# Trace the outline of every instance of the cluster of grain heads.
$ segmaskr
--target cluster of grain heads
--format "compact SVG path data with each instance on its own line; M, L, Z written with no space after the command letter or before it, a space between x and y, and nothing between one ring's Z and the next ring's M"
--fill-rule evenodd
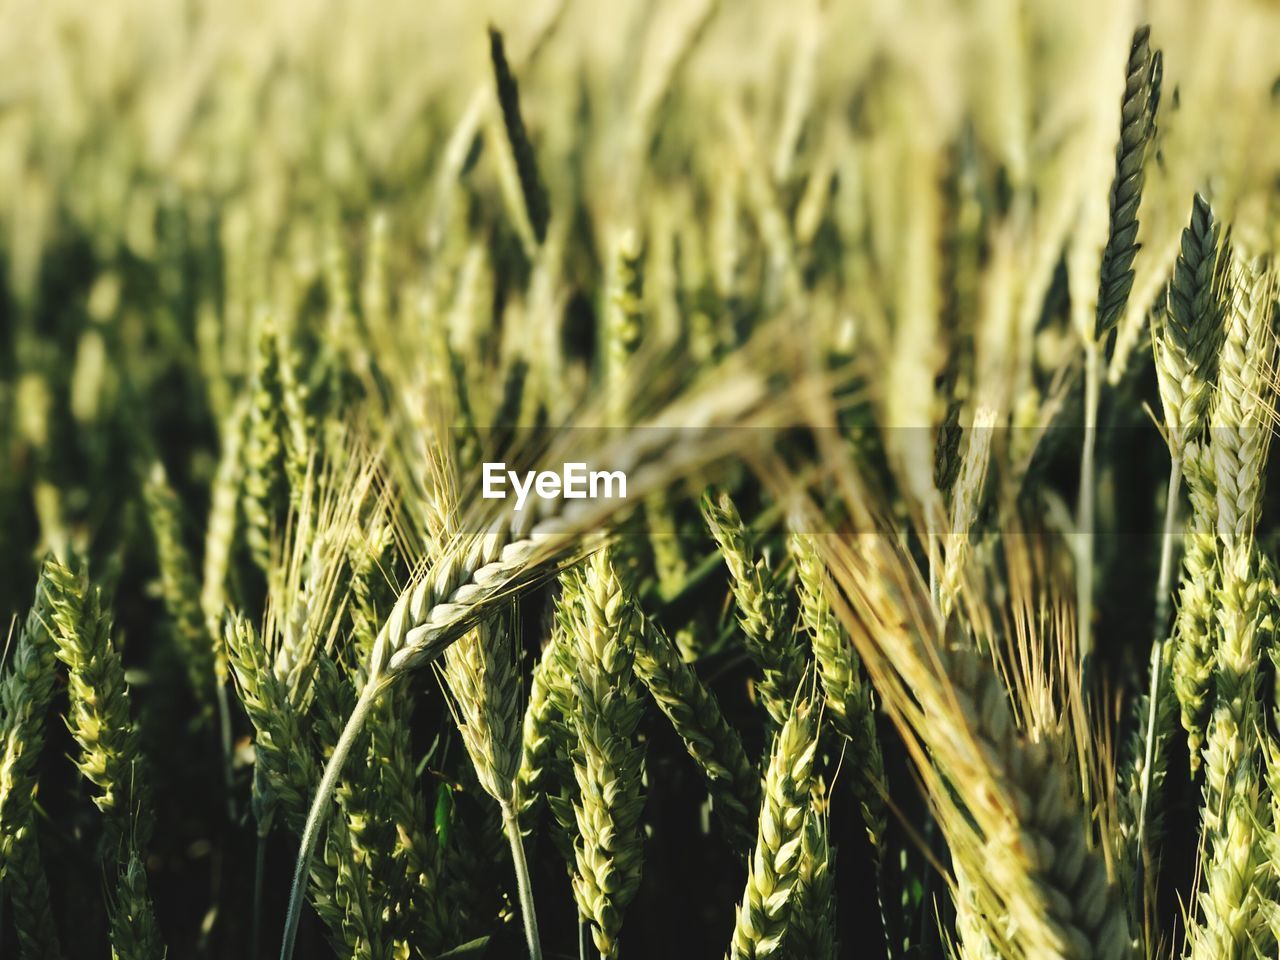
M1211 826L1220 814L1220 799L1233 792L1228 779L1253 763L1251 721L1241 714L1240 696L1252 699L1259 655L1251 590L1257 588L1251 576L1254 529L1260 505L1274 399L1269 370L1275 342L1273 285L1268 274L1227 252L1227 268L1213 273L1224 280L1220 301L1206 296L1207 310L1221 312L1226 326L1206 440L1188 455L1188 482L1194 510L1188 546L1179 623L1179 646L1174 662L1174 682L1189 735L1193 772L1200 766L1202 741L1206 766L1205 823Z
M1219 253L1219 228L1207 199L1194 195L1190 223L1181 233L1180 252L1161 309L1153 316L1151 337L1170 464L1156 591L1149 687L1138 716L1142 734L1130 758L1137 775L1137 808L1133 818L1128 861L1149 863L1148 828L1153 794L1157 793L1167 767L1167 741L1171 731L1160 721L1175 694L1181 705L1183 722L1190 734L1192 770L1198 766L1211 623L1206 615L1208 594L1212 589L1212 541L1207 529L1211 523L1212 480L1207 468L1205 436L1216 381L1223 326L1215 283ZM1166 637L1174 559L1175 533L1181 487L1185 477L1195 507L1185 547L1186 576L1183 582L1175 637ZM1172 684L1168 672L1171 652L1174 656Z
M1199 902L1202 917L1192 933L1193 957L1233 956L1257 940L1265 922L1258 902L1266 892L1262 822L1266 815L1261 769L1263 760L1259 731L1266 729L1258 699L1264 640L1272 614L1273 578L1256 555L1254 538L1276 399L1270 366L1275 352L1275 297L1269 273L1234 257L1228 272L1227 326L1210 423L1209 447L1213 460L1216 495L1216 566L1220 574L1214 598L1215 631L1212 667L1213 697L1203 755L1205 772L1202 824L1206 844L1204 886Z
M449 541L441 553L399 594L379 633L364 675L368 678L325 765L302 831L281 953L283 960L292 956L307 878L331 800L347 760L379 698L410 670L432 663L446 649L513 594L539 581L551 566L582 552L581 534L607 527L625 500L561 500L549 502L541 517L533 511L489 517L485 535L461 535ZM712 387L700 382L689 393L677 397L641 427L608 444L597 456L627 476L629 496L644 497L724 457L743 442L724 427L774 422L770 419L755 420L770 393L758 375L732 364L720 369Z
M12 659L0 684L0 878L0 888L8 894L14 909L19 947L23 954L41 960L54 960L61 956L55 922L50 907L48 884L38 845L35 811L39 756L45 740L45 728L54 693L55 661L54 643L50 633L46 575L42 573L30 611L13 641Z
M43 0L5 40L20 83L2 98L0 239L0 609L26 611L38 556L84 553L101 592L57 564L42 574L31 611L0 651L0 949L43 958L161 953L148 887L175 957L260 956L280 932L270 887L300 845L282 952L373 960L572 951L633 955L879 956L882 923L891 960L948 955L986 960L1271 955L1280 940L1280 781L1274 704L1276 526L1264 483L1272 409L1274 295L1265 262L1278 236L1275 64L1280 13L1264 4L1151 4L1149 31L1130 4L628 1L604 19L557 0L495 8L501 33L468 6L391 1L370 17L355 0L218 5ZM582 460L628 474L628 502L547 501L520 512L475 495L482 462L524 469ZM204 762L215 706L223 735L225 792ZM820 500L823 523L779 522L801 489ZM96 882L107 909L62 916ZM1126 535L1164 506L1160 543ZM155 745L153 830L140 744ZM42 726L66 698L69 738ZM1063 443L1083 406L1084 448ZM1170 461L1147 459L1159 433Z

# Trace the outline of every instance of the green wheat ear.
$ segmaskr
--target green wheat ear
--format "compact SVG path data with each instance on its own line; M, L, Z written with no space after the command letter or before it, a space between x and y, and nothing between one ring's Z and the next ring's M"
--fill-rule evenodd
M1180 248L1167 296L1167 309L1155 319L1156 370L1172 452L1180 456L1188 440L1198 436L1205 426L1217 376L1218 356L1223 334L1222 312L1217 305L1214 288L1220 227L1207 200L1197 192L1194 198L1190 222L1182 232Z
M210 637L200 603L200 590L197 583L194 561L184 542L181 505L162 464L157 460L149 468L143 489L143 497L154 543L160 578L161 594L171 622L173 636L186 667L190 684L199 704L202 718L211 718L216 673L214 640Z
M0 881L11 899L20 955L45 960L55 960L62 955L49 902L49 889L37 842L35 808L38 774L37 765L45 738L45 725L54 694L55 660L53 642L47 628L48 608L46 575L42 572L30 612L18 634L9 671L0 682Z
M549 205L546 190L537 168L534 154L520 110L518 85L507 61L502 34L491 26L489 32L491 60L493 65L498 101L502 111L505 128L515 161L526 210L534 235L540 245L545 242L549 217Z
M1102 257L1094 339L1099 341L1117 325L1127 303L1134 279L1132 264L1139 246L1136 240L1139 226L1137 215L1144 182L1144 165L1147 147L1152 138L1162 70L1159 51L1153 54L1149 45L1149 27L1143 24L1133 34L1122 106L1121 134L1116 150L1116 166L1110 194L1110 231Z

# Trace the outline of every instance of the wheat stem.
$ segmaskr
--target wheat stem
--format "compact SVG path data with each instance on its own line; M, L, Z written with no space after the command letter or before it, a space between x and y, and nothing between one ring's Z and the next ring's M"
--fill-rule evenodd
M1147 811L1149 806L1155 757L1158 751L1157 738L1163 741L1165 732L1156 730L1160 691L1164 678L1163 655L1172 576L1174 532L1182 468L1181 455L1172 456L1166 499L1166 506L1162 536L1161 557L1157 583L1154 632L1151 654L1149 700L1146 726L1136 842L1140 851L1145 851Z
M502 806L503 820L503 828L510 846L517 883L517 891L520 902L527 948L529 953L530 960L541 960L542 956L534 899L528 863L525 854L519 820L512 806L508 804Z

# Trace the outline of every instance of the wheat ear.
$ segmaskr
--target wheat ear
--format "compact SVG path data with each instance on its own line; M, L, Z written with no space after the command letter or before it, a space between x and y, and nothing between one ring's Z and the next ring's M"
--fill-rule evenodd
M288 499L285 443L287 425L284 419L284 385L282 381L280 339L273 323L265 320L258 339L247 420L247 431L243 448L244 468L241 503L244 521L245 540L255 564L265 573L271 568L271 537L285 511Z
M780 727L789 714L804 668L804 650L790 626L791 617L766 559L757 557L748 540L746 528L736 507L728 495L722 493L717 499L707 495L702 498L701 507L707 525L716 541L729 572L745 645L762 672L759 692L761 701L774 723Z
M1128 300L1133 282L1132 263L1137 250L1138 212L1143 183L1146 152L1153 128L1153 96L1160 73L1159 60L1149 52L1149 29L1143 25L1135 31L1130 48L1122 106L1120 138L1116 150L1116 167L1110 194L1109 236L1103 251L1093 333L1083 331L1085 346L1084 426L1080 464L1077 524L1082 534L1077 561L1077 603L1078 645L1085 688L1089 688L1089 669L1092 655L1095 510L1095 465L1102 356L1105 340L1118 321Z
M854 787L868 835L879 860L882 856L886 822L884 764L876 727L871 688L851 640L834 614L828 601L824 567L813 534L791 534L790 546L797 574L801 618L812 641L814 655L825 696L825 715L839 734L849 741L851 757L854 762Z
M181 507L161 462L154 461L148 471L142 490L155 547L162 595L192 688L204 718L210 718L214 700L213 691L216 676L214 648L206 629L206 622L198 601L199 595L194 562L183 540Z
M529 224L538 243L545 242L550 213L546 190L537 168L533 148L528 138L520 107L518 85L508 63L501 33L491 27L489 31L490 51L495 80L497 100L501 109L508 140L514 157Z
M834 880L835 854L829 843L825 813L816 809L809 809L803 830L799 866L790 922L785 942L788 955L809 960L837 960L836 928L836 900Z
M1274 588L1255 574L1251 542L1230 544L1223 555L1218 614L1221 631L1215 662L1217 695L1203 755L1206 772L1203 805L1203 826L1208 848L1204 872L1204 887L1200 896L1201 920L1190 933L1192 960L1243 956L1263 928L1260 895L1265 871L1262 826L1266 816L1259 767L1259 733L1262 720L1258 702L1261 620L1271 612L1262 601Z
M131 850L127 861L122 867L111 905L110 936L112 947L112 960L162 960L166 954L161 935L152 910L147 888L145 868L137 851Z
M1209 203L1198 193L1194 198L1190 225L1182 233L1183 252L1176 261L1174 277L1165 299L1165 308L1153 318L1152 345L1170 455L1170 468L1157 581L1149 685L1144 702L1146 709L1142 737L1133 854L1145 859L1148 813L1153 793L1165 777L1167 729L1158 721L1170 702L1171 686L1167 673L1169 643L1166 636L1174 553L1174 531L1189 439L1199 438L1205 429L1217 373L1222 323L1211 291L1218 231ZM1184 676L1193 672L1187 663ZM1203 562L1202 555L1191 562Z
M1132 264L1138 248L1136 239L1139 225L1137 215L1143 188L1146 152L1154 130L1155 105L1158 100L1159 53L1152 54L1149 44L1150 28L1143 24L1134 32L1130 48L1122 106L1121 133L1116 149L1116 166L1110 194L1110 229L1101 264L1094 337L1098 342L1116 326L1128 300L1134 278Z
M1259 773L1259 731L1264 728L1257 698L1263 623L1272 611L1264 601L1275 591L1269 577L1258 574L1252 540L1261 501L1275 396L1269 380L1275 341L1273 288L1266 274L1241 261L1232 261L1230 315L1211 420L1210 446L1216 473L1220 585L1217 597L1218 636L1214 658L1215 699L1204 752L1205 771L1203 823L1209 844L1205 890L1200 899L1203 917L1192 938L1192 958L1233 956L1254 942L1262 923L1255 877L1262 869L1263 844L1259 827L1265 816Z
M989 936L1008 956L1119 960L1132 954L1126 911L1101 855L1091 849L1080 797L1046 742L1030 740L1018 730L1005 686L990 661L974 651L972 637L945 637L923 583L892 537L855 537L853 546L835 538L823 542L824 558L839 589L832 602L874 675L877 687L910 747L956 861L957 873L974 885L975 911L983 941Z
M137 729L130 715L128 692L121 655L112 642L110 617L102 607L101 595L84 574L53 560L47 564L51 628L58 657L68 668L70 709L67 724L80 749L76 767L99 790L93 801L103 816L103 857L118 862L124 874L109 914L113 933L120 932L123 939L112 947L124 960L160 958L165 953L156 930L141 859L150 838L153 820Z
M639 618L611 560L609 548L601 548L584 561L573 604L561 606L565 634L576 646L577 670L573 686L573 725L578 737L572 761L579 794L575 815L580 837L575 846L574 894L581 914L591 921L593 938L602 958L617 958L623 914L639 888L643 855L642 827L644 750L634 737L644 706L632 668Z
M803 835L810 809L810 794L817 743L813 709L802 700L776 734L765 778L755 848L749 863L744 899L738 908L728 955L732 960L753 960L781 956L801 872Z
M530 960L539 960L542 954L532 891L515 798L515 785L520 763L519 678L509 625L489 620L451 646L444 654L444 675L453 699L457 723L480 785L498 804L513 858Z
M744 749L738 734L727 722L714 695L701 681L692 667L681 659L675 647L658 624L647 618L636 633L634 668L662 713L666 716L705 776L714 807L731 842L744 850L752 843L754 812L759 806L759 778Z
M49 614L44 572L37 583L33 604L18 634L8 672L0 682L0 883L9 893L14 909L14 920L20 955L31 960L57 960L61 954L49 900L48 884L38 848L34 804L38 777L37 762L45 740L45 725L53 697L56 661L53 642L46 627Z
M522 723L521 758L515 785L516 804L523 831L527 835L532 831L539 798L545 793L553 760L558 712L550 687L554 680L547 675L555 668L557 655L552 640L544 649L534 669L530 680L528 699Z

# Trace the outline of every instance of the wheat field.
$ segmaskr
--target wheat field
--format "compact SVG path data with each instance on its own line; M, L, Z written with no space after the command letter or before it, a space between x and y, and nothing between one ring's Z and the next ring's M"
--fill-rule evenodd
M1090 960L1275 957L1280 949L1280 503L1267 484L1280 381L1280 8L1260 0L794 0L549 0L476 2L0 0L0 560L0 956L30 960L727 958L731 960Z

